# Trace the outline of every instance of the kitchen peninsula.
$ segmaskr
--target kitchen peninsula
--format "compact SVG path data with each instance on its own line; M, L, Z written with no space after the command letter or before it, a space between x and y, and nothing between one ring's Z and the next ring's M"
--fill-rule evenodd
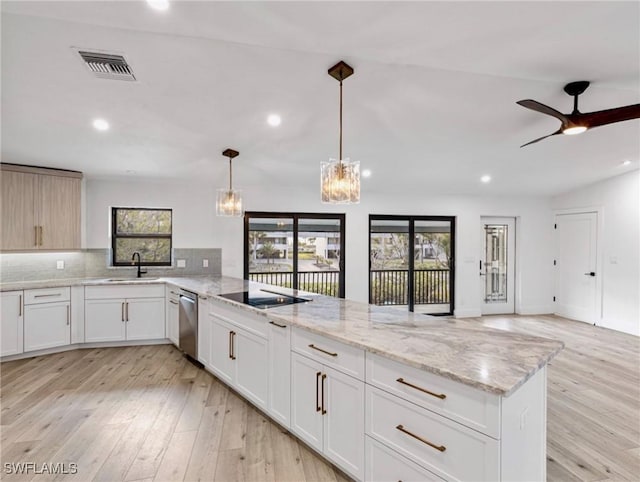
M546 476L546 364L564 347L562 342L483 327L471 321L437 318L308 293L303 294L312 301L263 310L223 298L221 294L261 288L296 295L295 291L226 277L201 278L195 277L111 281L105 280L62 280L51 282L2 284L2 292L19 293L19 304L34 299L38 290L67 289L58 298L69 304L71 341L52 350L95 345L84 338L91 321L84 292L118 288L118 299L128 299L127 290L154 289L148 298L168 304L171 290L184 289L199 294L198 337L198 360L212 373L352 477L362 480L544 480ZM171 309L165 309L161 335L143 342L168 342ZM39 351L5 358L39 355ZM134 344L142 341L124 341L116 344Z

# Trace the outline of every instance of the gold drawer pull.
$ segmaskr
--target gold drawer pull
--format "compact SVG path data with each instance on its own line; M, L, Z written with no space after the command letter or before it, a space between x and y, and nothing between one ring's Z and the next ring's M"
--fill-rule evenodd
M178 303L177 301L173 300L169 300L170 303L177 305Z
M420 391L427 394L444 400L447 396L444 394L440 394L432 392L428 390L415 385L411 383L407 382L402 378L398 378L396 381L400 383Z
M285 325L280 324L273 321L269 321L269 323L278 327L283 328L287 328L287 326Z
M337 357L339 355L336 353L330 352L318 347L317 347L313 344L309 344L308 347L321 352L325 354L329 355L333 357Z
M53 297L56 297L61 296L61 293L54 293L52 294L46 294L38 295L34 295L34 298Z
M425 439L415 434L414 434L403 427L403 425L398 425L397 424L396 429L412 437L437 450L443 453L446 449L446 447L441 445L437 445L428 441Z

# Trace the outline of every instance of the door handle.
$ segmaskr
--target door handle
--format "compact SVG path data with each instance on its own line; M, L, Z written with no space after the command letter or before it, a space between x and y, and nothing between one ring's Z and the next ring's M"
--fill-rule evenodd
M324 392L325 379L327 378L327 374L323 374L321 378L321 396L322 412L321 410L322 415L326 414L328 412L325 408L324 399L325 399Z
M596 275L596 273L594 272L588 272L583 274L586 276L588 276L595 277Z
M316 375L316 412L320 412L321 410L321 408L320 403L318 398L319 394L319 389L318 387L320 379L321 373L322 372L317 372Z

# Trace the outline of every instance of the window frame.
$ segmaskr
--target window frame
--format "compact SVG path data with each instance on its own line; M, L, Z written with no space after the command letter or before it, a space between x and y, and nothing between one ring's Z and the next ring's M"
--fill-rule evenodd
M243 269L243 278L249 281L249 254L248 256L249 245L250 219L254 218L284 218L292 220L293 245L292 249L294 253L298 253L298 219L332 219L340 221L340 228L339 232L341 249L339 265L339 276L338 298L345 298L345 283L346 279L345 268L345 253L346 249L345 227L346 217L345 213L316 213L282 212L246 211L244 214L244 240ZM298 259L297 254L293 257L292 280L292 289L298 289Z
M154 208L132 207L111 207L111 266L117 267L126 266L131 266L131 262L117 262L116 249L117 239L169 239L169 258L168 262L145 262L141 261L140 266L147 266L168 267L172 266L173 250L173 212L172 208ZM168 234L142 234L128 235L117 234L117 221L116 219L118 210L137 211L168 211L170 215L171 225L171 232Z

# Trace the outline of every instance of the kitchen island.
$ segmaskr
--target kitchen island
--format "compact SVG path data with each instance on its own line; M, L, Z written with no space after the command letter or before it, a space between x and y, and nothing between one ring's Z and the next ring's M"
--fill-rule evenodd
M162 285L190 290L200 296L198 359L212 373L354 478L370 480L544 480L546 476L546 364L564 347L561 342L482 327L471 321L429 317L377 306L305 293L313 301L263 310L222 298L220 294L267 286L233 278L163 278L146 281L64 280L37 285L38 289L68 286L78 292L89 287ZM2 285L3 291L32 288L36 285ZM284 294L298 294L290 289L270 286Z

